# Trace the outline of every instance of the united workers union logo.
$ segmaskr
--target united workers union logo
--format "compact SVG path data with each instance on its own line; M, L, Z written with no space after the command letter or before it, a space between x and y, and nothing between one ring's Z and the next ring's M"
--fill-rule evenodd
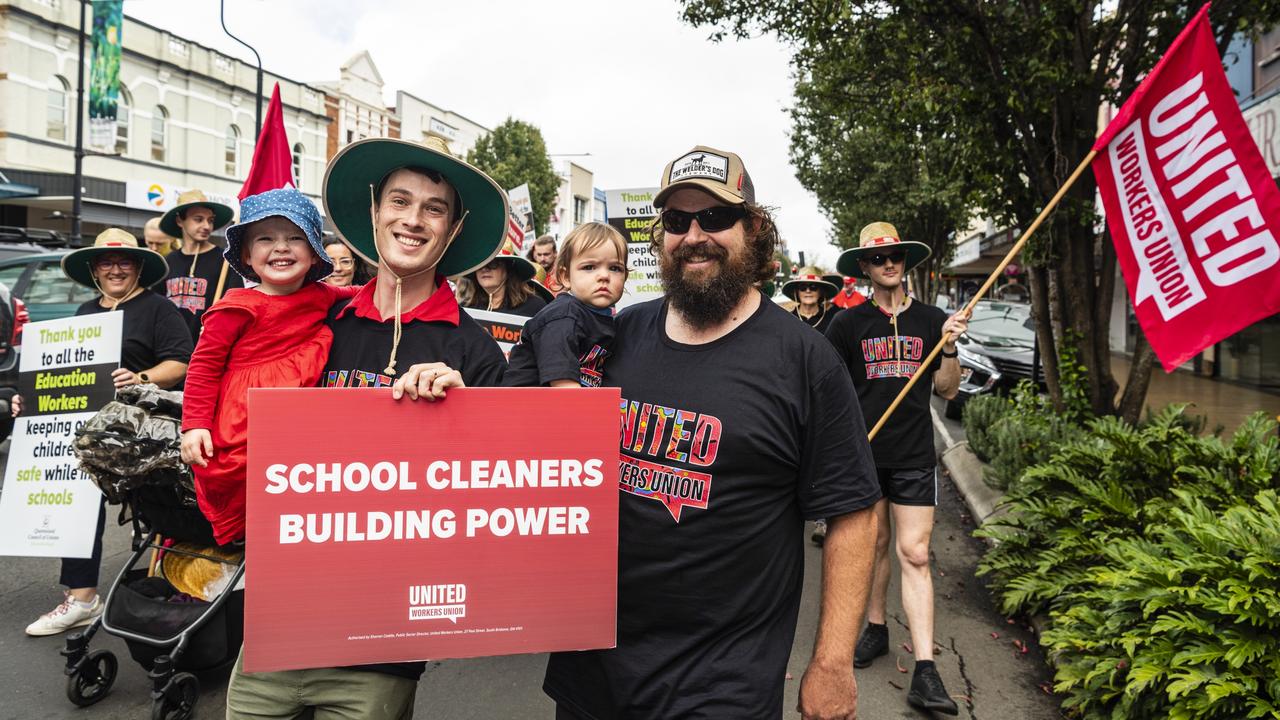
M158 184L151 184L147 190L147 201L154 206L159 208L163 206L165 197L164 188Z
M465 584L438 584L434 585L413 585L409 587L409 620L429 620L446 619L456 625L457 619L466 617L466 609L467 589Z
M708 509L713 475L681 466L709 467L715 460L723 430L721 421L717 417L688 410L628 400L621 400L620 491L662 504L678 524L684 507Z

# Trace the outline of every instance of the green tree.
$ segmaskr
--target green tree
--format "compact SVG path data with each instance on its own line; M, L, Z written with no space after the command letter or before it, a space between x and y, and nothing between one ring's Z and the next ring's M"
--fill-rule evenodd
M489 134L480 138L467 155L467 161L487 173L506 191L525 183L529 185L536 232L540 235L547 231L550 213L559 189L560 179L555 171L547 151L545 142L539 128L529 123L509 117Z
M946 114L938 111L927 92L892 106L877 101L873 84L861 74L867 63L865 55L878 53L879 37L859 37L846 52L819 62L806 62L796 81L796 105L790 110L793 122L791 157L801 184L814 193L833 223L832 243L842 248L857 246L860 229L873 220L892 221L903 238L926 243L934 252L913 274L913 287L921 297L931 298L935 295L934 278L951 257L956 228L966 226L968 211L966 167L955 155ZM857 115L847 112L852 104L863 108Z
M843 83L826 108L828 122L878 128L885 109L904 108L906 122L919 127L962 168L958 174L975 206L1009 227L1025 227L1091 149L1103 107L1123 101L1196 11L1197 5L1175 0L1045 0L1041 2L993 2L986 0L815 0L801 4L779 0L686 0L684 18L694 25L713 26L713 39L769 33L792 46L799 107L803 100L802 86L808 78L838 71ZM1144 337L1140 337L1125 393L1117 406L1108 332L1116 266L1114 247L1097 229L1094 180L1088 172L1079 179L1025 253L1039 340L1052 399L1061 407L1058 359L1060 347L1071 344L1084 368L1092 411L1136 420L1143 405L1154 357ZM1280 22L1280 0L1218 0L1209 15L1222 51L1235 32L1253 32ZM815 143L804 151L820 163L841 163L839 143ZM937 125L921 125L918 110L937 113ZM797 137L806 130L797 122Z

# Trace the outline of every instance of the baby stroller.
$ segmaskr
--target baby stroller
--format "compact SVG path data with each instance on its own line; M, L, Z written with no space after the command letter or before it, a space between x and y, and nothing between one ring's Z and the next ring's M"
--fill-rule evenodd
M179 457L181 394L144 385L125 388L78 432L74 447L82 466L112 504L120 505L120 524L133 523L132 556L110 586L102 614L84 629L68 636L64 650L67 698L77 706L88 706L106 697L118 673L116 655L107 649L89 650L90 642L99 629L124 640L133 659L146 669L152 682L152 720L183 720L192 716L199 697L199 680L193 673L234 663L243 638L243 591L237 589L244 572L243 553L234 548L216 546L211 527L197 507L191 474ZM181 580L152 574L156 566L143 561L149 550L164 554L158 568L191 567L190 557L207 562L201 569L215 568L215 579L194 593L181 592L174 584Z

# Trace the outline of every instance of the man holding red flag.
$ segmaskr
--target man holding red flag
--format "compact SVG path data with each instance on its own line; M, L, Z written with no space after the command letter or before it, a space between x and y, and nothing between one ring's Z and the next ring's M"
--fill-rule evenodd
M1116 251L1139 323L1167 373L1206 347L1280 310L1280 195L1247 128L1223 69L1204 5L1095 143L1093 168Z

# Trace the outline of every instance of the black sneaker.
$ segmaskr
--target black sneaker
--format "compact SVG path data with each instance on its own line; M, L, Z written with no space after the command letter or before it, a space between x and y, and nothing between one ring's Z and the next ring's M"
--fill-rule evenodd
M815 546L823 547L827 530L827 526L825 520L819 520L815 522L815 527L810 539Z
M943 682L932 662L917 661L913 676L910 690L907 698L910 705L925 710L939 712L950 715L959 715L959 710L957 705L947 692Z
M889 649L888 629L886 624L880 624L868 623L856 645L854 665L857 668L869 667L873 662L875 658L886 655Z

